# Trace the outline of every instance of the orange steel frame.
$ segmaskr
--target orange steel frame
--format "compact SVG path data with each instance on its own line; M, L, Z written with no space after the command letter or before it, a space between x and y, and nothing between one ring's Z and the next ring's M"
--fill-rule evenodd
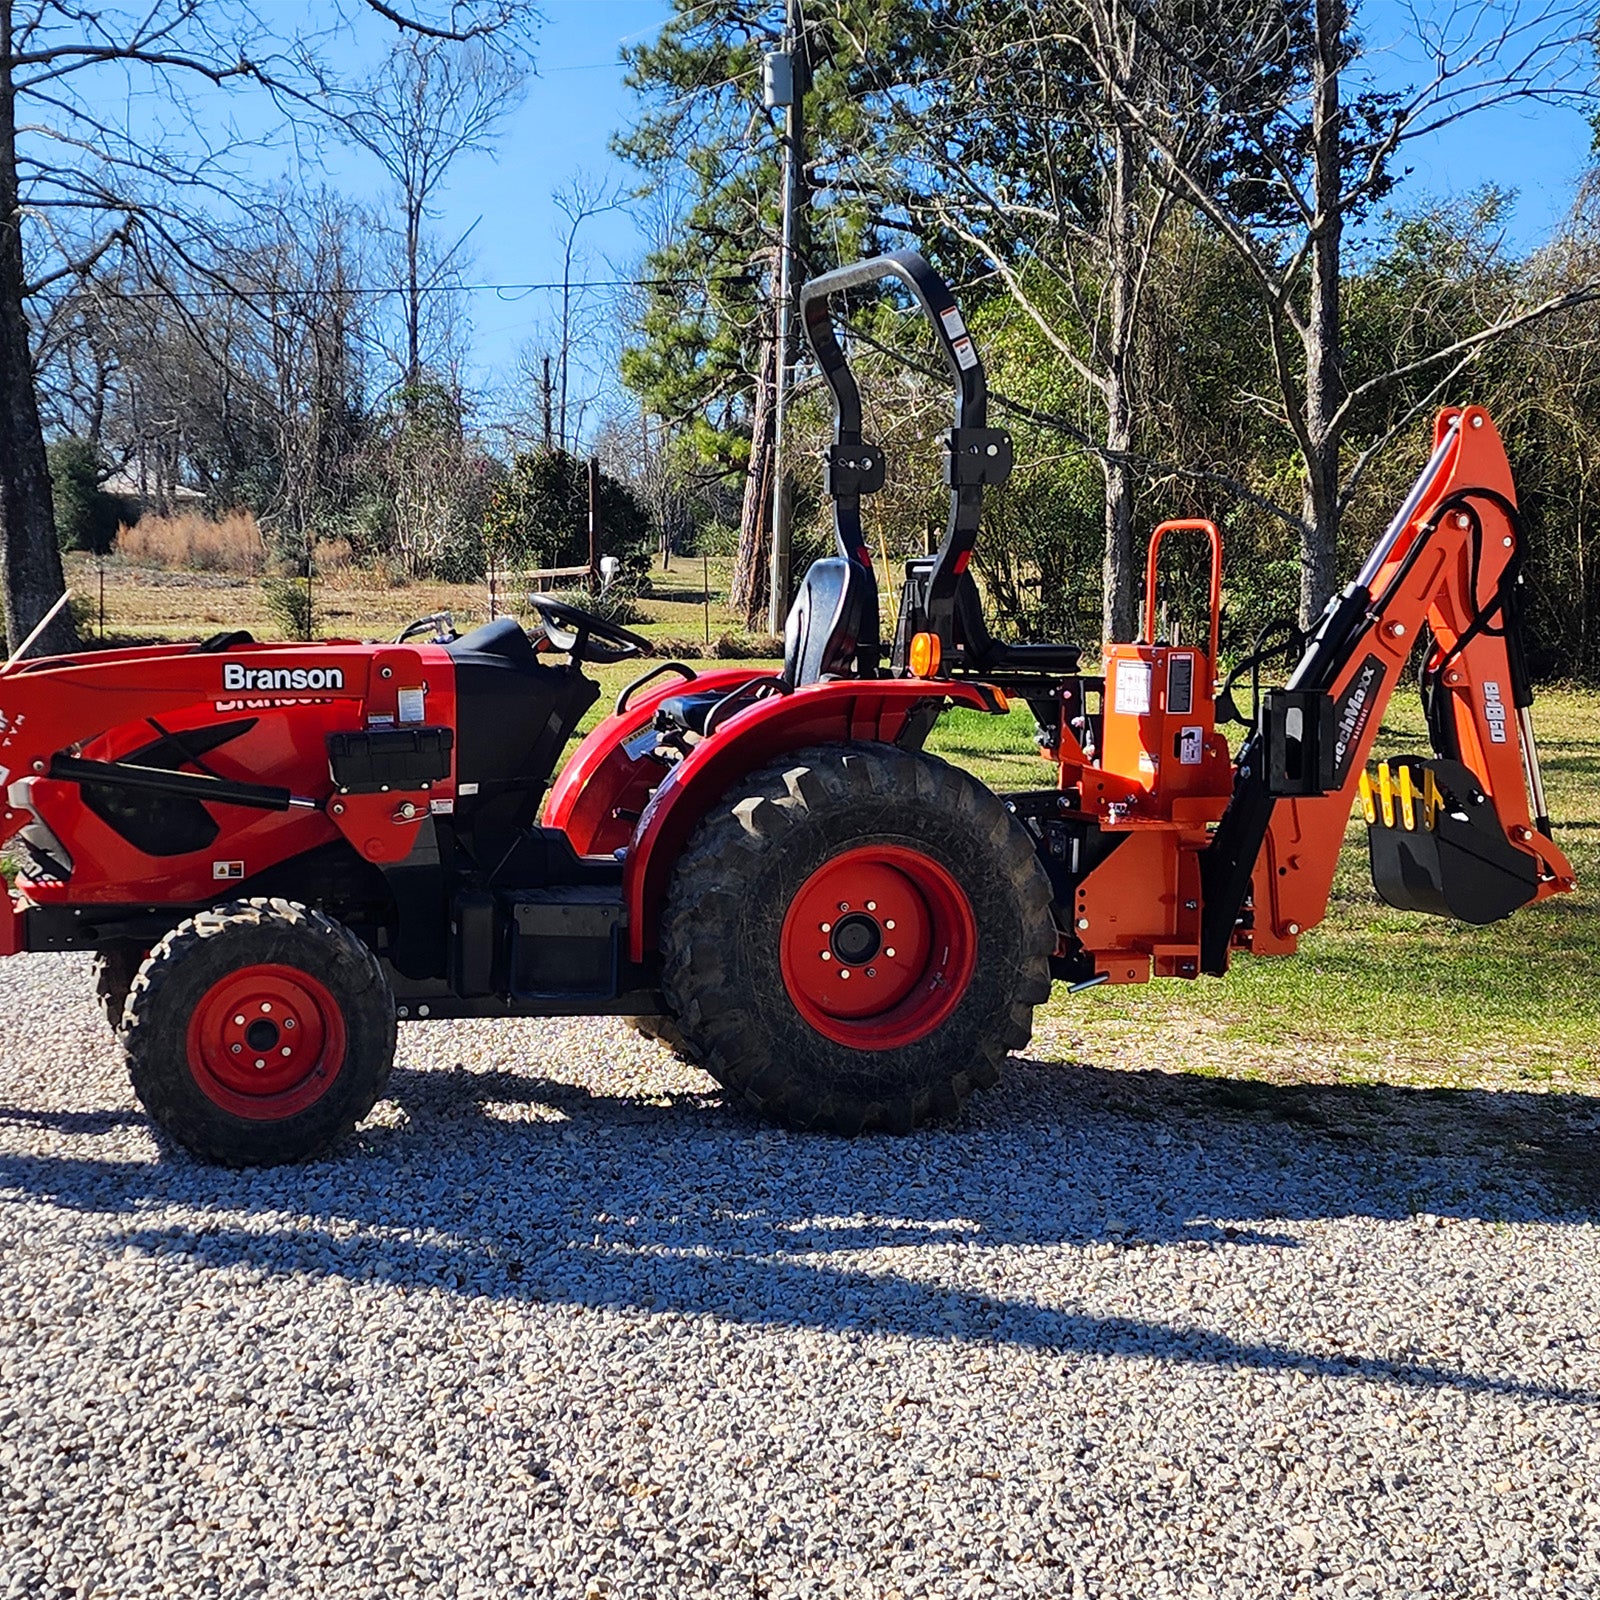
M1373 599L1326 693L1357 708L1338 732L1342 784L1321 796L1275 800L1231 947L1257 954L1291 954L1302 934L1322 920L1359 782L1393 690L1425 626L1450 666L1441 681L1462 760L1481 782L1511 843L1537 863L1536 901L1575 887L1566 855L1537 827L1530 810L1528 732L1513 713L1507 638L1498 630L1469 631L1517 556L1517 531L1499 501L1515 507L1515 490L1501 440L1484 410L1468 408L1441 413L1434 437L1442 458L1413 512L1364 585ZM1145 639L1154 639L1156 552L1163 534L1183 527L1207 533L1213 550L1211 655L1195 650L1193 712L1180 720L1200 729L1201 759L1169 783L1160 770L1170 764L1169 717L1160 702L1160 670L1176 648L1145 643L1107 647L1103 749L1092 759L1069 726L1062 726L1056 755L1059 787L1078 801L1070 815L1121 841L1077 886L1072 929L1063 933L1060 954L1079 953L1101 983L1143 982L1153 976L1194 977L1201 971L1202 863L1241 777L1211 724L1220 576L1220 539L1210 523L1163 524L1151 541ZM1148 711L1136 717L1117 714L1118 670L1123 663L1150 663L1157 681ZM1485 709L1496 702L1504 709L1495 728ZM1460 496L1471 506L1442 511Z

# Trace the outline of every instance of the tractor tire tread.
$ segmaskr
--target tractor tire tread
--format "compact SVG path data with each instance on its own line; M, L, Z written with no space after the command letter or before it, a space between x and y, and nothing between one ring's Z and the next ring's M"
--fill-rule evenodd
M993 792L964 772L932 756L877 744L801 749L752 773L700 824L675 869L661 935L664 992L694 1057L726 1090L760 1113L790 1125L848 1135L877 1130L900 1132L955 1117L970 1091L998 1083L1004 1055L1030 1041L1033 1008L1050 993L1049 960L1055 941L1051 890L1029 837ZM879 831L902 834L916 823L908 815L908 800L918 813L938 814L969 837L1004 884L996 902L1016 917L1014 967L1001 1011L960 1064L928 1065L914 1081L889 1092L841 1083L809 1056L832 1049L800 1020L786 994L750 985L735 918L751 896L750 875L791 831L832 813L848 813L863 838Z
M281 898L256 897L224 903L198 912L165 935L142 964L127 996L123 1037L134 1092L157 1125L200 1159L226 1166L274 1165L309 1159L326 1152L369 1114L385 1089L392 1067L398 1026L388 982L378 958L352 930L319 910ZM371 1008L365 1031L347 1023L347 1060L339 1075L351 1077L346 1091L330 1106L331 1094L284 1123L251 1123L247 1143L223 1113L202 1106L197 1114L195 1094L184 1093L183 1072L173 1059L184 1051L183 1037L172 1037L175 1024L188 1018L166 1014L169 993L211 942L247 931L269 935L277 929L296 945L309 936L318 943L316 976L334 993ZM351 1067L348 1056L365 1054L364 1071Z
M108 1024L120 1036L125 1024L126 1005L143 959L143 955L130 945L114 944L97 951L94 957L93 968L97 1000Z

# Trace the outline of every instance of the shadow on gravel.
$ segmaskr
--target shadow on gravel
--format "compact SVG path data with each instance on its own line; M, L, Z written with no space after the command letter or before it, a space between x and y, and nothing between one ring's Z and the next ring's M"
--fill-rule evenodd
M104 1134L120 1128L145 1124L147 1120L140 1111L133 1109L88 1111L57 1111L0 1105L0 1126L28 1126L45 1128L59 1132L75 1134Z
M1432 1218L1581 1221L1600 1212L1600 1103L1589 1097L1307 1086L1022 1062L953 1129L851 1142L766 1128L700 1094L623 1099L517 1072L397 1072L390 1095L408 1114L401 1126L367 1130L335 1159L300 1168L228 1173L173 1156L149 1164L59 1157L0 1157L0 1187L107 1217L109 1242L212 1267L289 1271L516 1301L702 1314L742 1323L861 1331L1240 1368L1275 1369L1591 1405L1599 1394L1412 1360L1311 1352L1268 1341L1250 1343L1134 1317L1089 1315L991 1291L1021 1247L1179 1249L1226 1252L1299 1248L1292 1224L1324 1218L1422 1219L1415 1248L1425 1252ZM206 1224L163 1225L160 1206L199 1208Z

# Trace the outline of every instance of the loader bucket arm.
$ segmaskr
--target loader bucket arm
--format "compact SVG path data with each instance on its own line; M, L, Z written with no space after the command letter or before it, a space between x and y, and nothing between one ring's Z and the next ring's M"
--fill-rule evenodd
M1260 724L1239 755L1233 799L1202 862L1205 901L1201 969L1220 974L1245 925L1244 902L1254 896L1249 947L1265 954L1292 950L1300 934L1323 918L1345 829L1390 697L1425 628L1433 641L1423 667L1423 687L1431 689L1430 731L1437 756L1460 763L1494 814L1493 832L1529 873L1532 900L1573 888L1572 868L1550 838L1530 712L1533 696L1523 661L1517 591L1524 542L1509 463L1488 413L1472 406L1440 413L1433 456L1350 587L1334 599L1276 705L1269 696ZM1324 748L1308 757L1321 768L1316 780L1287 793L1282 778L1280 709L1309 723L1321 715Z

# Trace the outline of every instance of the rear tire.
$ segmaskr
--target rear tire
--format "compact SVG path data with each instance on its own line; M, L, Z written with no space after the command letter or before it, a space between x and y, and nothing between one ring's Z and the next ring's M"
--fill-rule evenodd
M235 1166L276 1164L301 1160L327 1149L367 1115L383 1090L392 1065L396 1035L395 1007L382 965L356 934L318 911L281 899L254 899L219 906L186 920L157 945L139 971L127 1003L124 1039L134 1091L153 1119L176 1141L204 1160Z
M699 825L673 875L665 913L663 987L693 1059L760 1112L794 1126L850 1134L873 1129L903 1131L954 1115L971 1089L995 1084L1005 1053L1029 1042L1033 1007L1049 995L1049 958L1055 944L1050 888L1028 836L989 789L943 761L883 744L804 749L753 774Z
M691 1060L686 1042L674 1019L663 1014L644 1016L636 1016L623 1019L633 1030L645 1038L659 1044L669 1051L685 1060Z

